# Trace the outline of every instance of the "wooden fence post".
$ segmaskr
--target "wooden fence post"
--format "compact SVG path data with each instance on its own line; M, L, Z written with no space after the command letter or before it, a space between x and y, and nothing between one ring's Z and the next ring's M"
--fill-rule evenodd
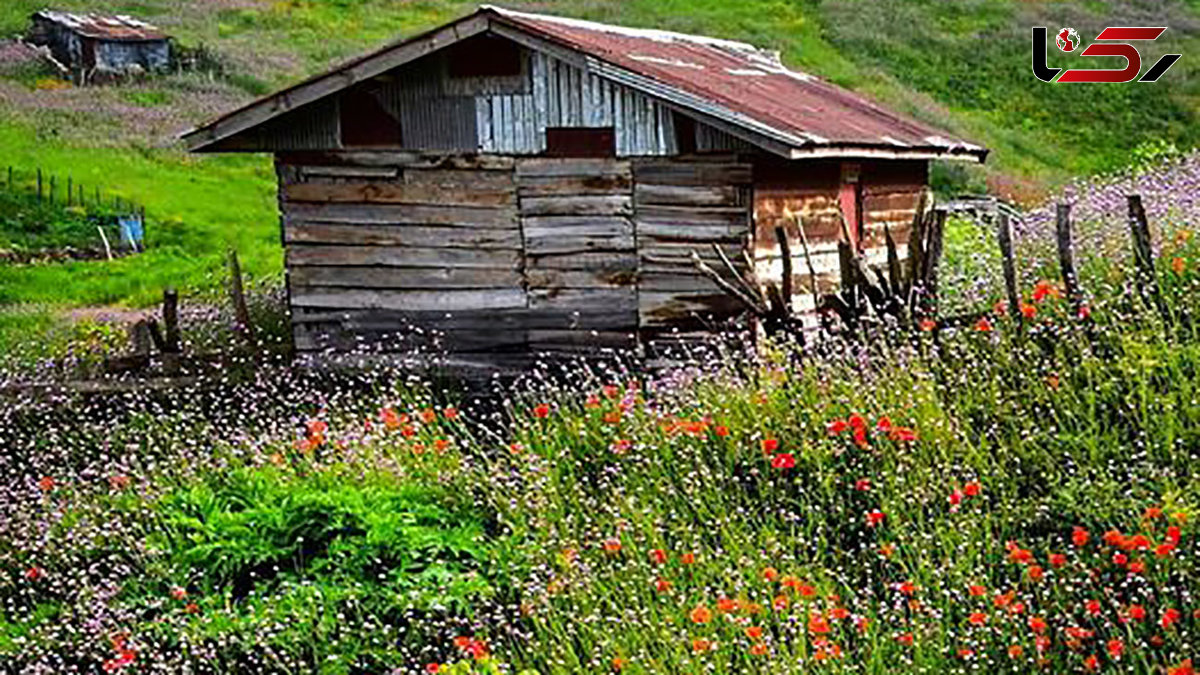
M178 292L173 288L167 287L163 293L163 319L165 327L164 346L164 353L178 354L181 350L180 341L180 333L178 311Z
M1170 323L1170 314L1162 297L1157 281L1151 238L1148 222L1140 195L1127 195L1128 218L1131 231L1136 271L1136 280L1139 296L1147 306L1153 304L1165 322Z
M1058 203L1056 211L1056 233L1061 273L1068 298L1072 306L1075 316L1079 316L1083 306L1083 299L1074 262L1072 243L1072 230L1070 216L1070 205L1065 203Z
M230 273L230 293L235 313L237 333L248 343L252 342L254 335L253 327L246 302L240 265L236 251L231 248L228 255L228 262Z
M1002 265L1010 316L1019 323L1022 318L1020 307L1020 296L1018 292L1012 234L1012 224L1008 215L1002 211L997 215L997 238L1002 257Z

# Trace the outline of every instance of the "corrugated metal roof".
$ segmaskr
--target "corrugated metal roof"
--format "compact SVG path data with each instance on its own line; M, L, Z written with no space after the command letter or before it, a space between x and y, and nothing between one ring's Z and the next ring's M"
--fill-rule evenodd
M657 30L635 29L545 15L523 13L487 6L518 26L599 59L700 98L776 131L780 139L797 145L836 146L876 145L882 148L933 148L983 152L983 148L945 135L938 130L893 113L860 96L808 74L788 69L777 54L746 43Z
M156 27L148 23L126 15L117 15L81 14L64 12L46 9L38 12L33 15L58 24L82 36L111 41L152 41L165 39L169 36Z
M988 150L905 117L817 77L788 69L777 54L742 42L656 30L629 28L553 16L523 13L484 4L475 14L361 57L225 115L184 135L192 150L201 150L287 111L380 74L414 58L479 33L505 31L530 37L534 42L582 56L589 73L631 87L683 110L693 111L702 119L724 124L722 130L788 157L960 158L983 162Z

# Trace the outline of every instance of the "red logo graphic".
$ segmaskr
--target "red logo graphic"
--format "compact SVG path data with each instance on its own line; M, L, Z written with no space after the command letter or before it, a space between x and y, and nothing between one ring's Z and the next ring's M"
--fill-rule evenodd
M1048 68L1046 53L1047 29L1043 27L1033 27L1033 53L1032 66L1035 76L1046 82L1054 81L1071 83L1082 82L1097 82L1120 83L1136 81L1143 82L1155 82L1180 58L1181 54L1165 54L1145 74L1138 78L1142 65L1140 51L1127 41L1152 41L1160 37L1167 27L1107 27L1096 37L1096 41L1108 41L1112 43L1093 43L1079 52L1081 56L1121 56L1127 61L1124 69L1074 69ZM1081 41L1073 28L1064 28L1054 36L1056 44L1061 51L1072 54L1077 51Z

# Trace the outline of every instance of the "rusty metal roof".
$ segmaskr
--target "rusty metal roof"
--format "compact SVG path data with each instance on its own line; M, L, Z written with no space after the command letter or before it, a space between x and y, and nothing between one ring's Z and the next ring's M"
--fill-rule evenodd
M867 99L813 76L786 68L778 54L741 42L658 30L629 28L554 16L524 13L484 4L477 12L443 27L384 48L253 103L189 132L184 137L196 151L283 113L400 65L406 50L418 57L481 32L494 32L533 47L558 50L583 59L590 72L644 92L760 146L787 157L957 158L983 162L988 150L888 110Z
M627 28L585 21L488 7L518 26L662 85L691 95L733 123L739 121L791 145L829 148L870 145L885 149L900 148L957 150L967 153L986 153L982 148L888 110L867 99L814 76L786 68L778 54L746 43L657 30ZM595 69L605 71L601 63Z
M81 14L64 12L46 9L34 14L34 18L40 18L60 25L82 36L109 41L154 41L167 39L169 36L153 25L126 15L117 15Z

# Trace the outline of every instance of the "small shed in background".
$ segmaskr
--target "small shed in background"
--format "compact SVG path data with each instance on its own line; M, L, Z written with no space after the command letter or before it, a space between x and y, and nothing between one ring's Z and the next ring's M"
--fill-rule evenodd
M184 135L193 152L274 152L278 174L292 323L299 351L352 348L371 343L401 349L391 337L405 325L445 332L443 346L467 362L495 363L505 357L551 352L589 354L603 347L657 348L738 319L743 307L695 267L693 253L716 264L721 254L758 282L778 284L786 268L776 228L783 226L792 256L802 252L800 222L812 253L812 275L803 258L791 265L797 289L835 290L840 280L839 241L877 262L886 261L885 226L905 257L909 231L933 159L983 162L988 150L909 119L809 74L789 70L774 52L727 40L515 12L486 5L473 15L367 55L235 111ZM798 313L814 309L808 292L788 298Z
M85 83L165 69L170 65L171 52L170 37L153 25L125 15L76 14L46 9L33 14L31 29L25 40L30 44L46 47L59 66L78 82Z

